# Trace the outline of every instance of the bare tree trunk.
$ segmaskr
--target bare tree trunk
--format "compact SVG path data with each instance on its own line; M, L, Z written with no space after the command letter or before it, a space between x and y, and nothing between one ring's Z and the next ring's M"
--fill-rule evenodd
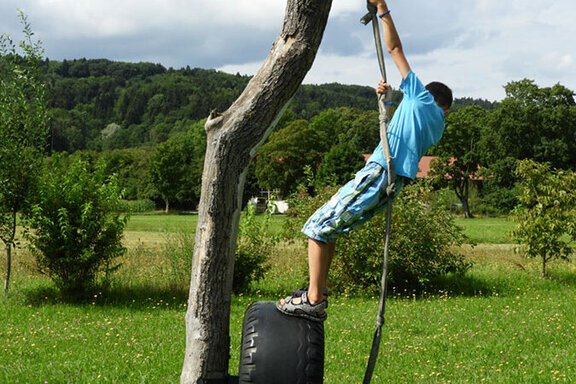
M4 288L4 292L8 291L11 271L11 254L12 246L9 244L8 246L7 244L5 248L6 252L6 260L7 260L5 277Z
M228 372L230 338L229 333L230 308L234 258L243 187L247 168L258 147L268 136L288 103L298 88L313 62L322 37L331 5L331 0L288 0L285 18L282 29L261 69L231 107L222 114L212 113L206 123L207 145L193 260L191 282L186 320L186 351L181 378L181 384L208 383L226 379Z
M14 244L16 236L17 224L17 210L15 209L11 211L10 225L7 231L3 234L6 236L1 238L5 246L6 256L6 267L4 287L4 291L7 292L9 288L10 279L11 275L11 264L12 248Z

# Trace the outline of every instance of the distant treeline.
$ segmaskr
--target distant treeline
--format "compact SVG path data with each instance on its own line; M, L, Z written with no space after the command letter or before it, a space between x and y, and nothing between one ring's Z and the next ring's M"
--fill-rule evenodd
M211 110L225 111L250 81L250 77L197 68L167 69L159 64L119 62L81 59L58 62L47 60L43 62L50 119L49 152L67 152L70 160L83 159L92 164L103 159L108 173L117 175L126 200L152 199L158 208L193 209L198 205L206 141L204 123ZM515 172L517 160L530 159L548 163L555 169L576 169L576 105L573 91L559 84L541 89L531 80L525 79L505 84L506 97L497 103L469 98L456 99L451 113L446 120L446 130L440 143L431 149L428 154L459 160L456 164L449 163L452 180L461 180L456 171L463 175L483 171L483 182L478 187L478 196L485 212L505 213L514 207L517 201L514 189L517 179ZM260 147L247 175L244 194L245 199L265 191L276 191L283 197L304 189L312 193L328 185L339 185L349 179L364 162L364 154L372 152L379 139L377 102L374 87L334 84L302 85L266 143ZM396 107L403 97L401 92L393 91L393 103Z
M51 119L51 150L71 152L88 149L97 151L153 145L166 141L172 135L186 131L190 125L207 117L212 109L225 111L240 94L250 80L249 76L228 74L214 70L187 67L182 69L165 68L161 64L116 62L105 59L77 59L44 62ZM340 107L349 107L366 111L378 109L373 87L333 83L321 85L302 85L289 106L289 114L297 119L309 119L325 110ZM455 107L475 104L491 110L495 105L489 101L466 98L456 100ZM395 92L394 99L396 105L401 99L401 92Z

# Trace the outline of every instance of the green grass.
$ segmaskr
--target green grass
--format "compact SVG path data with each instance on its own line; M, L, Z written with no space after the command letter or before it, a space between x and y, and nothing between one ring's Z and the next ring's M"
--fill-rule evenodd
M160 214L152 214L148 215L131 215L126 228L127 231L148 232L155 232L166 233L184 231L194 231L196 226L198 215Z
M159 214L152 214L148 215L132 215L130 218L126 228L127 231L148 232L168 233L186 231L194 231L197 223L197 215L160 214ZM269 228L275 233L279 233L282 229L282 227L285 217L280 215L269 216ZM256 216L258 220L265 220L265 215Z
M541 280L538 262L519 258L500 234L510 224L504 219L461 220L480 245L462 250L476 266L463 277L450 276L438 282L435 290L416 297L404 292L398 292L388 299L380 355L374 375L373 383L531 383L572 382L576 376L576 307L574 303L576 284L576 269L573 263L557 262L550 265L550 277ZM19 249L14 258L13 284L8 294L0 294L0 383L175 383L179 381L185 343L186 284L174 277L174 256L168 255L164 242L169 241L172 232L193 230L194 216L132 216L129 224L126 241L131 244L129 254L121 260L124 264L107 292L97 294L86 303L69 303L62 300L47 279L35 273L30 255ZM333 297L331 301L328 320L325 324L326 343L325 384L361 383L372 339L377 308L377 297ZM252 295L234 296L231 311L231 350L230 373L237 374L243 313L250 303L257 300L274 300L304 282L305 251L301 246L281 244L272 256L273 268L262 282L254 285ZM158 239L158 243L147 243L148 238Z
M456 219L456 224L464 228L467 235L471 240L477 243L504 244L512 243L509 233L513 228L514 224L508 218L476 218L472 219Z

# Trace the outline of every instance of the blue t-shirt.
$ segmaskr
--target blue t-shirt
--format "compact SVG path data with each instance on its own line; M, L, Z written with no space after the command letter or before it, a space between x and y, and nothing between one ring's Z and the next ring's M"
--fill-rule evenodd
M388 138L396 174L414 179L417 173L419 161L429 148L440 140L445 127L443 110L435 102L433 97L411 70L399 87L403 92L403 99L388 126ZM381 141L367 162L376 162L387 168L382 149Z

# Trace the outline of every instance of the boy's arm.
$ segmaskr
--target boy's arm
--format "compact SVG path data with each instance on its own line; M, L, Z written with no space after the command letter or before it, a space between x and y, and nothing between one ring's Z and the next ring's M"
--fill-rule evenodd
M392 19L387 5L385 0L370 0L368 1L376 7L379 15L385 14L386 15L380 18L383 28L383 33L384 39L387 49L401 74L402 78L406 78L410 70L409 64L404 54L400 38Z

